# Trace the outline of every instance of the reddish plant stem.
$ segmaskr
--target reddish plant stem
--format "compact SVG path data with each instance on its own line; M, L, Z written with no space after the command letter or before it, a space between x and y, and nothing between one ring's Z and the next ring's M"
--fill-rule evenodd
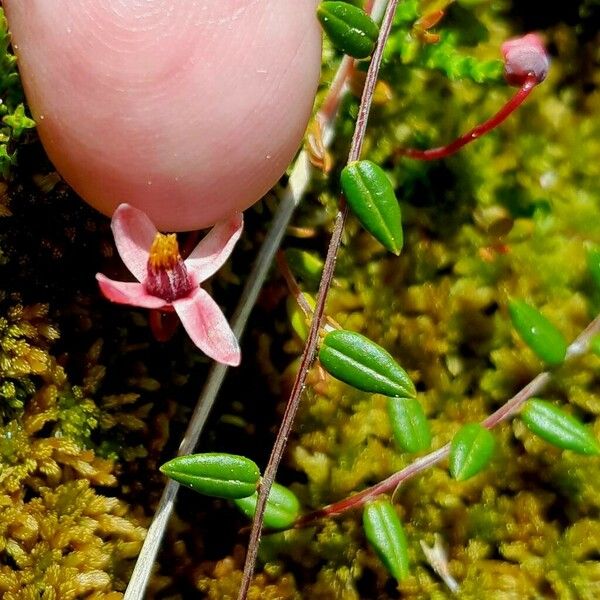
M254 571L263 525L266 502L271 489L293 425L308 371L313 361L319 337L319 328L324 312L325 303L334 273L337 253L340 245L348 210L345 200L341 198L340 207L336 217L318 292L313 318L299 368L269 460L260 484L256 508L250 535L242 580L237 600L245 600L247 595ZM362 150L370 109L386 42L390 33L395 13L400 0L389 0L383 18L377 43L370 62L348 158L348 163L358 160Z
M498 126L502 123L524 102L538 82L538 79L532 74L530 74L515 95L495 114L489 119L483 123L478 125L449 144L444 146L423 150L412 148L402 148L397 150L395 154L424 161L439 159L452 155L469 143L479 138Z
M279 245L285 227L293 211L305 193L313 171L308 167L306 152L301 152L296 160L272 226L260 250L231 322L232 328L238 337L242 335L251 309L267 274L268 266L272 260L273 248ZM173 510L179 487L178 483L170 479L164 489L124 596L125 600L140 600L144 598L152 566L162 541L165 530ZM191 453L203 429L227 370L225 366L215 363L209 373L178 451L180 455ZM333 122L347 86L342 82L334 89L330 89L324 102L328 107L328 114L319 111L321 127L324 133L324 144L326 149L333 139ZM384 0L374 0L374 12L378 12ZM341 81L336 75L335 80Z
M403 469L384 480L354 495L303 516L297 520L293 527L300 528L310 526L320 519L338 515L348 510L362 507L371 500L382 494L393 492L404 482L443 460L448 456L450 448L450 442L440 448L418 459ZM520 410L526 401L542 391L551 379L551 372L546 371L539 374L516 394L493 413L481 422L484 427L491 429L512 417ZM567 361L586 352L590 341L594 336L600 333L600 314L588 326L569 347L567 354Z

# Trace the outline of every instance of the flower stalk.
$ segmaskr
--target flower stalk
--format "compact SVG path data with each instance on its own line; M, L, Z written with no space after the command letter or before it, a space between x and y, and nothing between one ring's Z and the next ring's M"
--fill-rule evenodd
M414 148L401 148L396 151L397 155L425 161L429 161L444 158L453 155L465 146L493 130L505 121L528 97L538 83L534 75L530 75L520 88L498 112L484 122L476 126L450 143L443 146L422 150Z
M452 155L468 144L488 133L503 123L529 96L534 88L546 78L549 67L549 60L543 42L537 34L533 33L518 38L506 41L501 48L504 59L504 73L506 81L510 85L519 87L518 91L503 105L501 109L486 121L476 126L447 145L424 150L412 148L401 148L396 151L396 155L427 161L439 159Z

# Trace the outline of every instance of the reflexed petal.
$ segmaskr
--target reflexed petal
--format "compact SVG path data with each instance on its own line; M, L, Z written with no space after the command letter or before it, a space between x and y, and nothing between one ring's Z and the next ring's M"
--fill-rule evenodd
M156 309L164 307L166 303L161 299L147 293L143 285L137 282L123 282L111 280L102 274L98 273L96 277L103 295L112 302L152 309Z
M181 320L183 325L193 342L208 356L219 362L233 366L238 366L241 357L239 345L237 340L220 308L205 290L199 288L189 297L173 301L173 307Z
M242 232L243 226L243 213L236 213L231 217L216 224L207 235L203 238L185 261L186 267L193 274L198 284L202 282L219 270L231 253Z
M147 274L147 265L150 247L157 233L155 226L144 212L128 204L122 204L117 207L112 217L111 226L114 236L117 249L124 263L133 275L140 281L144 281Z

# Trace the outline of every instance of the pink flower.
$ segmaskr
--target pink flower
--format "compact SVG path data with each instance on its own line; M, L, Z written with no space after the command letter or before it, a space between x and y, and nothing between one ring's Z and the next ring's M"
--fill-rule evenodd
M505 63L505 78L510 85L518 86L522 86L529 77L533 76L537 84L541 83L546 77L549 69L549 59L545 47L541 38L538 34L531 33L522 37L511 39L503 43L501 49Z
M244 216L240 213L217 223L199 243L185 261L181 258L175 234L160 234L145 213L127 204L121 204L114 213L111 224L117 249L124 263L138 281L134 282L114 281L99 273L96 277L103 295L113 302L163 311L175 311L193 342L207 355L217 361L234 366L239 365L241 356L238 342L220 308L200 284L212 275L224 264L241 234Z

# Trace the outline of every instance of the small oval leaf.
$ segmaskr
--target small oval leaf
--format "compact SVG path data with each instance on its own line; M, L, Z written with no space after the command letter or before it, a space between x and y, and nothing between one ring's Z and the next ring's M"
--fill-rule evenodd
M557 366L563 362L567 351L567 343L562 333L545 317L534 307L520 300L514 300L509 302L509 312L513 325L523 340L534 352L537 356L550 366Z
M358 389L373 393L378 393L392 397L410 398L416 396L416 391L408 374L401 368L387 351L364 336L354 332L343 330L336 330L328 333L323 339L319 353L319 358L324 369L336 378Z
M173 459L164 464L160 468L161 472L183 485L205 495L230 499L247 497L255 493L260 477L260 472L256 464L246 457L235 455L219 453L206 453L181 456Z
M294 493L286 487L274 482L267 501L264 518L264 524L267 529L285 529L291 526L297 518L300 512L300 504L298 499ZM256 492L249 497L233 499L236 506L251 520L254 516L259 493Z
M430 427L422 407L420 403L414 398L389 398L387 402L387 410L395 440L399 447L406 452L419 452L425 450L430 446L432 437Z
M320 4L317 10L317 15L322 26L335 47L352 57L360 59L368 57L372 53L379 34L379 29L377 25L363 9L342 1L325 1Z
M352 210L366 230L370 232L384 247L399 256L403 245L403 236L400 207L394 192L394 188L384 171L376 164L367 160L361 160L350 164L344 168L341 174L341 183L344 194Z
M478 423L471 423L465 425L456 433L451 442L449 458L450 464L450 472L453 478L459 481L463 481L475 475L485 468L492 457L495 444L494 438L490 431Z
M405 579L409 574L409 567L408 544L402 524L392 504L387 499L378 499L367 504L363 512L363 526L366 537L380 559L394 578L399 581Z
M531 431L546 441L562 449L572 450L577 453L589 455L595 455L600 454L600 445L591 431L577 419L549 402L539 399L531 399L525 405L520 414L521 419Z

